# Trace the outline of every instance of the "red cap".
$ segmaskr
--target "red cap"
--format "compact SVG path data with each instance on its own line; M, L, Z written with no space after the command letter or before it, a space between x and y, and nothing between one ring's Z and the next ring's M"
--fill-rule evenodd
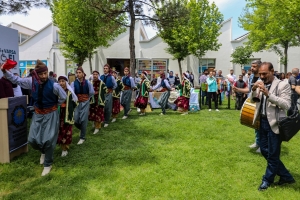
M18 63L12 60L8 59L7 59L4 65L3 66L4 69L8 70L14 68L17 64Z

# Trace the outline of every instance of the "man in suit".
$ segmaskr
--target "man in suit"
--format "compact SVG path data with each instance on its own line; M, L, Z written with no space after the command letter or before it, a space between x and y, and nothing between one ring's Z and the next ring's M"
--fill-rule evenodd
M262 191L267 189L274 181L276 175L280 176L279 182L274 183L278 185L289 184L296 182L293 177L285 167L280 158L281 144L282 142L280 138L278 124L277 126L276 111L276 107L278 107L278 117L286 117L286 111L290 108L291 104L291 90L289 84L283 81L281 81L274 76L274 69L272 63L264 62L259 68L259 74L261 81L255 82L252 88L251 99L258 96L261 101L256 103L256 111L255 111L253 123L260 118L260 144L261 152L267 161L267 166L265 174L263 177L262 182L258 189L258 190Z

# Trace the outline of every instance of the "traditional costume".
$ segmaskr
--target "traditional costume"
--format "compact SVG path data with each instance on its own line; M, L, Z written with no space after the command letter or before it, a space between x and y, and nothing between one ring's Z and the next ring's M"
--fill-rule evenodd
M140 108L141 112L140 115L145 115L145 110L148 104L148 100L150 87L150 83L148 79L147 80L147 75L148 75L146 71L141 72L145 75L145 79L144 77L137 86L138 90L139 88L139 93L138 97L135 102L134 105L135 107Z
M44 165L44 169L42 173L42 177L50 172L53 161L53 153L56 145L58 134L59 118L59 114L57 110L58 106L64 102L67 97L65 91L56 83L48 79L46 81L42 82L37 74L46 72L49 70L45 64L38 60L35 69L32 73L32 79L28 78L22 78L15 76L9 71L4 72L4 74L8 80L10 80L13 84L17 84L26 89L32 89L32 96L34 100L34 105L35 111L33 115L31 123L29 132L28 141L34 149L40 150L42 154L40 159L40 163Z
M163 93L162 94L159 99L158 102L162 109L162 113L159 115L165 115L166 113L165 109L166 109L168 101L169 95L170 97L170 92L172 89L168 81L165 77L164 71L160 74L161 82L152 88L152 90L155 90L161 87L163 88L159 91Z
M113 108L112 101L112 94L113 90L117 87L117 84L115 78L109 73L107 73L102 75L101 74L100 78L105 84L107 88L107 91L105 95L105 99L104 116L104 127L107 127L109 123L110 118L112 113L112 106ZM107 66L110 68L108 65L104 65Z
M123 76L122 78L122 82L124 86L124 88L122 94L121 100L121 104L124 108L124 115L122 119L127 119L128 115L129 114L131 110L130 107L132 95L132 90L136 88L135 85L134 80L130 75L130 71L129 74L127 76ZM128 70L129 72L129 68L126 67L123 71Z
M77 95L79 104L75 110L75 114L74 119L75 119L75 123L74 123L77 128L80 129L80 139L78 143L76 144L82 144L85 140L86 131L88 122L88 117L90 105L90 98L95 94L94 89L92 85L89 81L85 79L85 74L82 81L82 82L77 78L71 85L72 88L76 95ZM78 67L76 71L80 70L84 74L82 67Z
M117 117L120 112L120 95L122 90L123 92L124 86L121 80L116 77L117 86L114 90L112 95L113 97L113 105L112 112L113 118L112 122L115 122ZM117 74L119 73L115 72L113 72Z
M94 122L95 130L93 134L96 134L99 130L101 127L101 122L105 121L104 120L104 112L105 100L105 96L107 88L104 82L103 81L98 79L97 81L93 80L93 82L92 82L95 93L93 97L93 101L90 106L89 113L89 118L88 116L89 121L93 121ZM96 73L99 75L99 72L97 71L93 71L93 74Z
M72 140L72 127L74 123L74 112L77 105L78 98L77 97L72 89L68 83L68 78L65 76L60 76L58 79L59 82L61 79L65 80L66 85L66 89L64 90L67 96L67 98L65 102L61 104L60 109L59 122L59 132L57 142L61 147L62 149L62 157L66 156L68 153L69 145L71 144Z
M181 84L179 84L176 88L180 90L180 96L173 102L177 105L179 113L180 112L182 112L182 115L184 115L188 114L189 105L190 95L191 84L185 73L184 74L184 79Z

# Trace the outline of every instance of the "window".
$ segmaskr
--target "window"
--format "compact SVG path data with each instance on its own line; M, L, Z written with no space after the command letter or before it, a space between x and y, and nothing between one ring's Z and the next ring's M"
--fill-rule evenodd
M211 68L215 68L216 64L216 59L200 59L199 69L199 73L201 73L206 69Z
M55 42L58 43L60 43L60 38L59 33L60 32L56 31L56 38Z
M19 33L19 44L23 42L29 38L31 36L21 33Z

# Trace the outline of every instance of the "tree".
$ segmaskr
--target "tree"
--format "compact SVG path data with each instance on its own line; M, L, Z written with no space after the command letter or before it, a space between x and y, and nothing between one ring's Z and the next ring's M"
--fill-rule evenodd
M62 43L60 47L64 56L74 61L80 65L88 58L90 65L90 74L93 70L92 67L91 60L96 48L100 46L109 46L108 41L113 39L125 30L118 24L112 20L108 19L103 19L98 11L94 9L89 6L89 0L84 1L78 0L54 0L51 9L53 13L53 19L55 24L60 30L60 39Z
M218 40L218 36L222 33L220 32L221 26L222 21L223 23L223 16L220 12L217 6L213 3L210 4L208 0L190 0L187 5L190 12L190 16L188 26L187 34L189 38L189 46L188 48L191 54L195 55L199 60L205 55L207 51L211 50L212 51L217 51L221 45Z
M153 18L150 11L154 11L156 9L153 5L156 3L160 2L160 0L90 0L90 6L98 10L104 18L102 19L109 19L113 20L117 23L122 25L125 27L129 27L129 39L130 61L130 67L131 75L134 76L135 71L136 67L135 52L135 41L134 37L135 23L138 19L149 25L153 21L158 19ZM128 17L128 21L119 20L119 16L123 16L125 13ZM147 9L148 13L144 13L145 9Z
M300 34L300 27L295 28L295 24L299 26L299 22L294 23L294 17L300 18L299 10L297 11L295 7L299 7L299 5L292 5L290 2L297 4L300 4L294 0L290 1L278 0L248 0L246 6L244 13L239 19L240 26L249 32L248 40L249 38L249 44L255 52L262 50L272 50L281 57L281 63L284 64L284 72L287 73L288 59L288 51L289 47L294 46L298 46L300 41L297 41L297 38ZM291 13L295 12L295 16Z
M250 63L250 57L253 57L252 52L253 54L251 47L249 46L240 46L235 49L235 50L231 55L231 57L234 59L230 61L235 64L239 64L241 67L242 69L243 65Z
M190 54L188 48L189 43L189 39L186 35L186 31L188 28L189 15L187 7L187 1L183 0L175 0L171 1L165 2L161 5L161 9L156 10L156 15L159 20L156 24L158 28L159 32L159 36L168 44L166 51L172 55L173 59L177 59L178 62L180 75L182 75L182 71L181 62ZM170 15L173 17L173 20L168 19Z
M30 10L33 7L44 7L48 6L50 1L48 0L6 0L0 2L0 15L5 14L11 14L20 13L27 14L29 9Z

